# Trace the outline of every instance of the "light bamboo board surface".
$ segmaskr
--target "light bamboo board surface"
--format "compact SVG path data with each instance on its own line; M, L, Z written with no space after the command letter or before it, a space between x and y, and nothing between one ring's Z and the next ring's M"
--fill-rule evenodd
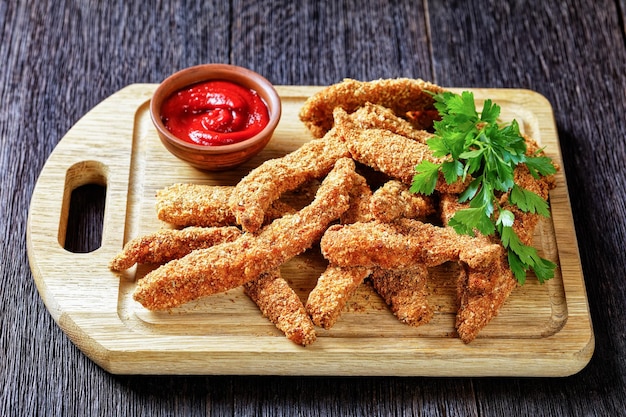
M557 188L550 193L552 218L542 222L534 238L541 253L559 264L556 277L542 286L533 278L515 290L496 318L467 346L455 336L454 266L447 265L433 270L430 301L437 311L431 323L415 328L398 322L378 295L368 285L362 285L332 330L318 329L318 340L307 348L296 345L285 338L260 312L240 288L198 300L168 312L150 312L131 299L136 277L146 273L144 265L121 274L111 272L106 265L129 239L165 227L155 216L155 192L176 182L231 185L264 160L286 154L311 138L296 116L304 100L320 87L277 86L283 101L283 116L272 140L262 153L235 171L208 174L190 167L165 151L150 122L148 104L156 84L132 84L101 103L79 121L58 144L43 169L32 196L27 233L29 262L38 290L53 318L78 348L105 370L117 374L244 374L302 375L480 376L566 376L577 372L589 362L595 346L564 170L557 173ZM489 97L502 106L504 119L517 119L523 130L544 145L549 156L562 166L559 144L551 106L543 96L529 90L472 89L478 102ZM107 186L101 248L81 255L64 250L71 192L81 185L95 183ZM282 274L304 300L325 266L323 258L313 249L284 265Z

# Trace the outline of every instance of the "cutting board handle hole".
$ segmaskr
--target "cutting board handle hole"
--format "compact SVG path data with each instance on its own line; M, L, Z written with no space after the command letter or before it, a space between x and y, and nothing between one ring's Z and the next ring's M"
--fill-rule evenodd
M60 236L64 236L61 243L66 250L73 253L90 253L100 248L102 241L107 189L106 180L106 168L100 163L93 161L89 161L72 166L67 172L65 192L70 195L65 196L67 218L64 227L62 222Z

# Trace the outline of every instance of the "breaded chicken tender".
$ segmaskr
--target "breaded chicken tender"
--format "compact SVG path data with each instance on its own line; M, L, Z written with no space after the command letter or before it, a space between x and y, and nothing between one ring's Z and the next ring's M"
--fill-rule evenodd
M370 103L366 103L353 113L350 114L350 118L354 123L355 127L361 129L369 129L373 128L387 130L391 132L414 140L421 143L425 143L430 138L434 135L426 130L419 130L410 122L405 119L395 115L391 109Z
M197 226L210 226L235 225L235 217L225 204L232 193L232 187L226 186L212 186L180 183L158 190L156 194L156 209L158 218L175 226L183 227L192 225Z
M133 298L147 308L153 310L162 310L172 308L198 298L238 287L257 278L263 273L278 267L291 258L303 252L319 239L331 222L337 219L349 206L349 192L354 182L354 162L348 158L342 158L336 162L335 166L322 183L313 202L298 212L275 220L256 234L246 233L235 241L195 251L178 260L174 260L149 273L138 283Z
M176 227L199 226L224 226L236 224L236 219L228 204L229 199L235 187L180 183L172 185L158 191L156 204L157 218ZM264 223L268 223L272 220L286 214L295 212L295 210L287 204L276 200L265 213Z
M390 307L394 315L403 323L413 326L417 326L428 323L432 319L434 312L427 299L428 292L426 286L429 275L428 268L422 264L417 264L412 267L405 269L395 269L391 270L378 268L374 269L369 278L372 282L375 290L385 301Z
M472 237L458 234L450 227L441 227L411 219L400 219L393 223L370 222L347 225L335 225L328 228L321 241L321 249L324 256L331 264L346 267L356 266L406 269L417 264L423 264L430 267L440 265L448 261L461 261L476 269L489 268L502 252L502 246Z
M323 177L330 171L338 159L348 157L349 153L341 141L337 140L335 132L331 130L324 138L310 141L306 143L296 150L280 158L269 160L254 169L237 184L229 200L229 208L234 214L238 224L246 231L255 232L261 227L267 211L271 204L287 191L294 190L306 182Z
M509 296L517 286L517 282L508 264L505 250L490 270L476 270L461 264L460 272L457 283L457 297L459 306L456 321L456 327L460 338L466 343L473 341L481 330L496 316ZM508 194L504 194L500 200L502 207L513 212L515 219L512 227L524 245L532 246L535 229L540 219L540 215L522 211L508 202ZM514 182L519 186L535 193L546 201L550 191L555 186L553 176L533 177L526 166L522 164L516 167L514 173ZM440 197L440 213L443 223L447 224L449 220L457 211L469 206L458 202L458 196L453 194L445 194ZM528 147L527 154L534 154L539 148L532 139L525 137ZM483 236L477 235L477 239L482 239L486 242L501 243L494 237L490 238Z
M347 303L366 277L370 274L371 269L360 267L342 267L329 265L319 278L315 286L309 295L306 304L306 309L314 324L329 330L336 322Z
M110 270L121 271L129 268L138 263L147 264L145 263L160 264L165 263L171 260L180 258L197 249L206 248L219 244L233 241L242 235L241 230L233 226L223 227L189 227L181 230L173 229L163 229L151 234L138 237L129 241L124 247L122 252L115 256L110 263Z
M456 319L456 328L460 338L465 343L469 343L475 339L478 334L499 312L504 303L518 284L507 264L505 251L501 255L490 269L477 271L461 264L461 272L457 284L458 309ZM478 284L483 284L485 288L479 288Z
M245 294L258 306L261 311L277 328L283 332L288 339L297 344L304 346L311 344L316 340L316 335L314 325L307 313L303 304L298 296L285 280L281 277L280 270L277 268L261 274L259 278L243 284Z
M398 78L394 79L382 79L371 81L359 81L351 79L345 79L341 82L327 87L310 97L304 104L299 114L300 119L307 127L315 137L322 137L333 127L333 112L335 108L342 108L348 113L352 113L358 108L367 103L377 104L389 108L395 115L402 116L409 112L433 109L433 99L431 93L443 93L444 89L433 84L420 79Z
M425 144L387 130L374 128L366 129L358 129L342 109L338 107L335 111L335 118L337 122L334 128L344 142L353 159L404 183L410 186L415 175L415 167L424 160L436 163L442 163L441 159L433 156L432 150ZM436 186L437 191L443 192L460 193L471 180L469 179L465 182L458 181L452 184L447 184L441 173Z
M432 197L410 192L408 185L396 180L392 180L387 182L381 187L374 192L370 200L369 208L372 215L375 219L384 222L391 222L397 219L402 218L424 219L437 211Z
M350 207L341 216L339 221L343 224L347 224L359 222L364 222L372 220L372 216L370 212L370 200L372 196L372 191L363 175L355 174L355 182L349 194L350 198Z
M461 340L465 343L469 343L474 340L480 331L496 316L506 300L517 286L517 282L508 266L506 252L503 247L501 256L496 260L491 268L487 270L480 270L469 268L459 262L459 275L457 279L456 295L458 307L455 326ZM458 195L450 194L440 196L440 213L443 223L447 224L450 218L459 210L468 207L467 203L458 203ZM481 235L477 233L475 238L501 245L498 239ZM513 227L519 230L520 223L517 218Z

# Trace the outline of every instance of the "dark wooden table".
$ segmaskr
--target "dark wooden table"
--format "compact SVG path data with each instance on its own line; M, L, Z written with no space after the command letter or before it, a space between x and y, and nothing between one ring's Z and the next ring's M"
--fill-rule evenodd
M0 0L0 133L0 196L2 321L0 359L1 415L294 415L499 416L503 415L600 416L626 415L626 255L626 210L624 192L626 185L626 51L625 0L549 2L515 1L384 1L294 2L192 1L126 2L43 0L34 2ZM596 339L595 353L588 367L567 378L468 378L179 376L117 376L106 373L84 356L55 324L39 296L30 272L26 249L26 224L31 192L46 158L73 124L99 102L130 83L156 83L180 68L207 62L225 62L246 66L263 74L277 85L326 85L348 77L364 80L404 76L424 78L444 86L528 88L543 93L554 106ZM89 220L70 234L68 244L83 248L98 243ZM84 194L78 202L88 208L90 199L99 195Z

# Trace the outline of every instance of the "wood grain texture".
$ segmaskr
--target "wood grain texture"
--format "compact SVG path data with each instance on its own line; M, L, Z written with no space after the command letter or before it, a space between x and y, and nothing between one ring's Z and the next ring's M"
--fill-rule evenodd
M248 3L215 1L123 2L44 0L33 2L0 2L0 103L0 172L2 176L0 194L1 311L0 354L0 415L221 415L250 414L280 416L364 415L477 416L526 415L566 416L623 415L626 374L626 324L621 313L626 302L624 243L626 239L625 168L625 133L626 49L624 45L624 2L620 0L554 2L430 1L347 1L339 3L274 1ZM554 106L597 343L593 360L583 371L569 378L450 378L168 377L128 377L107 375L76 348L52 320L35 287L26 256L25 226L32 190L47 157L73 124L103 99L131 83L156 83L179 68L205 62L231 62L259 70L276 84L308 85L333 83L346 76L364 79L402 75L420 77L455 86L529 88L545 95ZM251 16L246 25L240 24L244 16ZM91 231L85 239L99 236Z
M39 292L55 321L87 356L109 372L128 374L211 374L447 376L563 376L578 372L590 360L594 343L566 183L562 172L556 173L557 187L550 195L552 219L543 223L536 236L536 244L545 257L559 264L556 278L544 286L529 278L528 284L514 292L506 306L470 346L464 346L454 335L456 269L451 267L433 268L430 301L438 311L430 323L415 329L399 323L368 286L361 287L338 322L330 331L319 331L319 341L305 349L288 342L244 295L240 288L192 302L168 312L149 312L132 300L135 282L146 273L145 268L118 274L108 271L108 264L128 240L157 231L164 226L155 215L156 191L177 183L232 185L265 160L285 155L312 139L297 114L306 99L320 89L316 87L276 86L282 101L283 115L270 143L260 154L237 169L216 173L204 173L178 160L162 146L151 123L147 103L157 85L135 83L104 100L76 124L61 141L42 170L32 197L27 233L29 261ZM503 120L517 119L522 129L537 140L558 165L562 165L551 106L542 96L527 90L476 89L474 93L478 102L490 97L501 105ZM101 247L87 254L64 250L72 191L84 184L106 184ZM282 266L282 274L304 301L326 264L313 249ZM504 365L497 367L486 366L495 363Z

